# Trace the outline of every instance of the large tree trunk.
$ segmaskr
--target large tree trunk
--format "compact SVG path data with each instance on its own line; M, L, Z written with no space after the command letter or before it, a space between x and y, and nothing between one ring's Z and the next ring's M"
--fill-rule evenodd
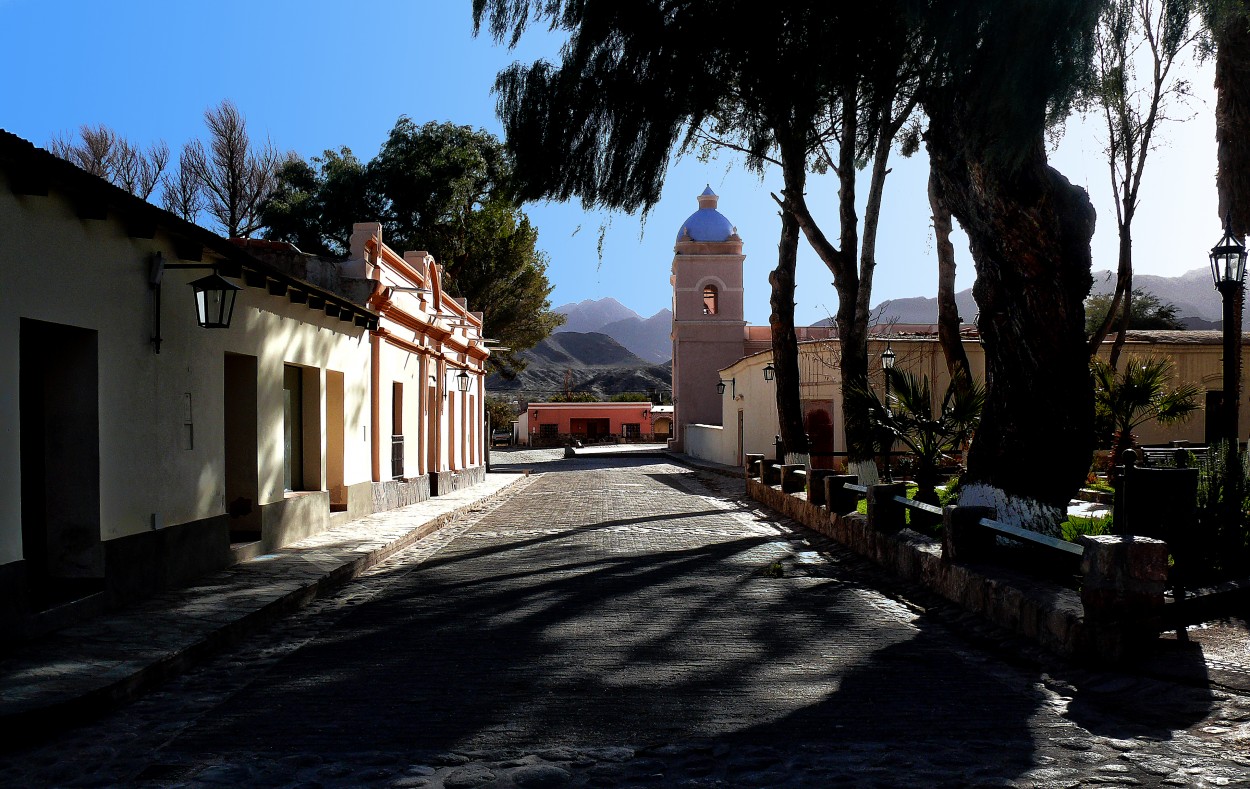
M1096 215L1086 193L1048 165L1040 132L1015 168L987 163L983 152L965 148L974 137L961 128L959 111L932 116L927 139L933 169L949 207L969 236L977 273L974 291L980 310L979 327L986 353L988 402L970 451L961 502L987 504L998 508L998 518L1051 534L1057 533L1067 503L1086 477L1093 448L1093 399L1084 326L1083 301L1091 288L1091 240Z
M1123 308L1118 322L1116 338L1113 343L1109 359L1109 364L1113 370L1118 369L1118 361L1124 345L1132 317L1133 301L1133 273L1131 252L1132 248L1131 231L1131 205L1126 213L1127 221L1120 226L1119 268L1117 289L1123 288Z
M1220 218L1231 217L1232 231L1240 237L1250 231L1250 6L1243 0L1235 5L1216 26L1216 62L1215 85L1217 92L1216 117L1217 161L1217 184Z
M840 368L843 389L852 381L868 382L867 323L858 319L858 307L861 288L855 252L859 249L858 220L856 209L856 177L855 144L859 132L858 119L859 94L856 85L845 88L841 100L841 136L837 173L839 181L839 255L820 255L834 275L834 285L840 299L836 317L841 355ZM873 455L864 449L872 446L875 433L867 413L847 404L844 399L844 419L849 461L856 463L873 459ZM812 234L808 233L807 238L819 254L821 250L812 241Z
M963 347L960 329L961 318L955 296L956 263L954 247L950 239L953 228L952 215L943 198L935 175L931 166L928 184L928 195L931 207L938 264L937 306L938 310L938 337L952 381L962 380L971 383L973 379L969 361Z
M770 320L775 377L774 382L780 433L786 453L806 453L808 449L800 395L797 339L794 320L795 275L799 237L798 221L791 212L783 210L780 214L782 226L778 250L778 266L768 277L772 288L770 300L772 310ZM786 189L802 190L804 183L792 184L787 177Z
M830 242L812 216L803 193L799 191L787 192L786 206L795 215L804 236L833 275L839 303L835 318L840 353L839 368L843 390L852 380L867 381L867 331L866 310L862 320L859 311L861 284L855 256L859 243L855 198L856 175L854 142L858 134L857 94L853 85L842 95L841 140L837 165L840 236L837 248ZM874 433L866 411L843 399L843 421L850 463L858 465L874 459Z

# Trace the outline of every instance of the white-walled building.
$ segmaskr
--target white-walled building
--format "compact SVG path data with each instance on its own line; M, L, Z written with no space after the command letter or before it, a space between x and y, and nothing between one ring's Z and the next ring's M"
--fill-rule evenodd
M0 131L0 515L0 625L30 630L41 612L75 599L90 608L167 587L362 515L481 479L482 368L490 353L481 344L481 317L441 292L434 262L422 253L410 265L383 245L379 233L362 233L357 258L341 266L260 242L231 242L145 202L6 132ZM216 274L235 291L228 328L200 328L191 283ZM389 465L396 439L407 451L399 468ZM430 292L395 295L392 284L428 288Z

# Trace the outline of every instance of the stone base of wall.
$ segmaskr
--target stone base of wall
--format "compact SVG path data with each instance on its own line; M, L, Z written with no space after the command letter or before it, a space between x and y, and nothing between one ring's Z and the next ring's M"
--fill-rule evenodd
M430 474L430 493L435 496L443 495L475 485L485 481L485 466L476 466L470 468L453 471L434 472Z
M105 581L110 603L116 604L140 598L158 591L183 586L199 576L229 566L234 560L230 545L229 518L224 515L174 525L103 542L106 573Z
M368 516L374 512L373 484L370 480L346 486L345 490L347 505L347 509L345 513L345 519L349 521Z
M907 529L887 534L870 527L866 517L857 513L835 514L808 502L805 496L784 493L778 488L750 478L746 479L747 495L805 526L830 537L904 579L923 586L1005 628L1030 639L1059 655L1104 661L1116 661L1128 654L1131 647L1115 628L1090 628L1085 619L1081 599L1077 592L998 567L944 562L941 543Z
M328 491L307 491L292 494L282 500L260 506L261 528L260 553L267 553L289 544L319 533L330 527L330 499Z
M29 581L24 560L0 566L0 631L31 639L116 606L140 599L160 591L185 585L201 575L227 567L236 560L231 548L228 518L224 515L170 526L101 542L104 558L104 577L83 588L80 596L67 594L66 599L47 609L36 610L29 594Z
M431 482L429 474L416 477L371 483L372 497L372 512L393 510L428 500L431 496Z
M21 560L0 565L0 631L22 638L35 637L99 613L112 606L142 598L162 590L185 585L200 576L274 550L326 530L332 522L351 521L378 511L395 509L428 500L436 490L444 494L484 482L486 468L480 467L379 483L364 482L347 487L347 512L331 513L328 491L301 492L255 509L248 520L259 525L260 541L244 546L231 546L231 520L227 514L102 542L106 571L101 593L98 589L86 599L68 601L49 611L31 611L25 562ZM429 533L444 525L445 519L436 519L421 534ZM237 530L240 519L233 520Z

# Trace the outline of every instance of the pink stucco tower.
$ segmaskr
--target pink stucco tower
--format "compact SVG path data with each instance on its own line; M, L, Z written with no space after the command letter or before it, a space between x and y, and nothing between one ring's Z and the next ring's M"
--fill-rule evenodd
M678 231L670 281L673 287L673 387L677 428L673 439L678 450L683 448L686 424L720 424L722 419L721 396L717 391L718 371L744 356L743 243L732 223L717 210L718 197L709 186L698 198L699 209L687 218Z

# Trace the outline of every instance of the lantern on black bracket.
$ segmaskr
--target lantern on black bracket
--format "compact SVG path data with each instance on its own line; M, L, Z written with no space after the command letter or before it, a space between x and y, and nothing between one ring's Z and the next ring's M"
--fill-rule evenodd
M159 353L162 342L161 329L161 292L165 270L212 269L211 274L190 283L194 294L197 323L202 328L229 329L237 294L242 288L221 276L213 264L198 264L166 263L163 254L158 251L151 255L148 261L148 283L151 294L151 311L152 329L150 339L155 352Z
M766 381L770 381L774 380L775 374L775 369L773 363L770 361L763 370L763 376Z
M242 288L229 281L215 272L190 283L194 291L196 313L198 325L203 328L229 328L237 294Z
M466 370L461 370L461 372L456 376L457 388L459 392L468 392L470 381L470 376Z

